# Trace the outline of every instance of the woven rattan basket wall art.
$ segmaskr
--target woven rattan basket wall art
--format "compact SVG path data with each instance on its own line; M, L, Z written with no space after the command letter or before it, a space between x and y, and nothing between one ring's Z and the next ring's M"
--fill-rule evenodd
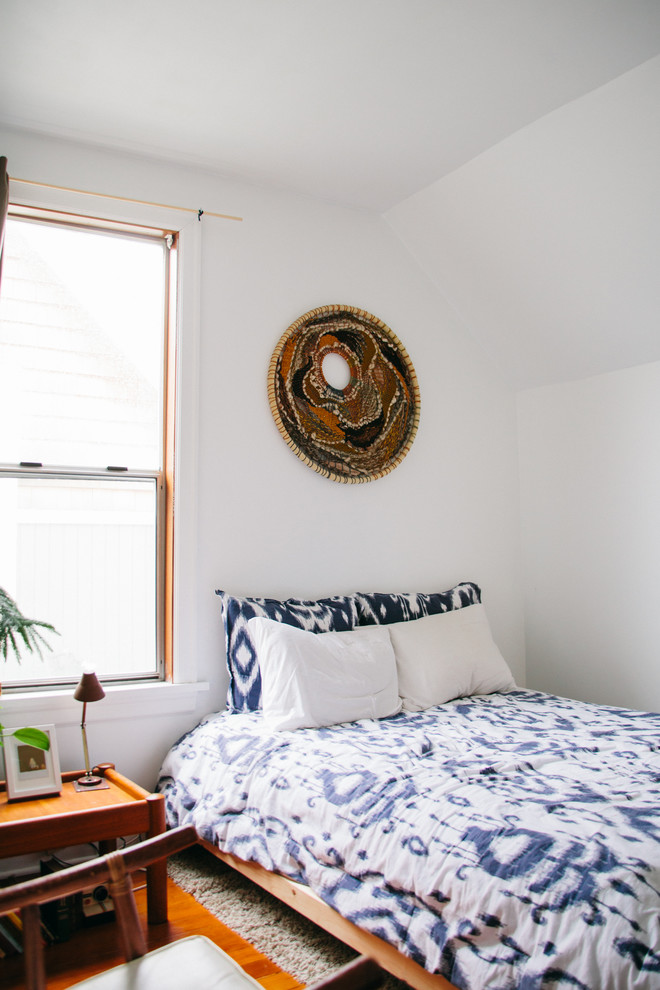
M390 328L379 319L362 309L340 305L328 305L309 311L291 324L281 337L272 355L268 376L268 398L276 425L289 446L304 463L331 480L346 483L363 483L383 477L401 462L411 447L418 427L420 402L418 383L412 363L404 347ZM328 355L339 355L347 365L349 382L342 388L329 383L324 372L324 362Z

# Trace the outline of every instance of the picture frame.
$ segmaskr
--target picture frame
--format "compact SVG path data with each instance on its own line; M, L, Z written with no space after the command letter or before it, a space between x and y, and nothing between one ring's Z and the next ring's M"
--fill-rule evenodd
M34 727L41 729L50 739L50 750L42 750L21 741L14 736L12 729L4 729L3 736L7 797L8 801L17 801L31 798L57 795L61 792L62 780L54 725L42 725Z

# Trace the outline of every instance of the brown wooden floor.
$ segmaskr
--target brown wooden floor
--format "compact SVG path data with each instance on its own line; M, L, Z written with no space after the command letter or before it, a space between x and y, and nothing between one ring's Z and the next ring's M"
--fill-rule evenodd
M151 949L191 934L204 934L226 952L267 990L297 990L303 986L228 928L170 880L168 879L169 921L161 925L146 926L148 946ZM122 961L116 946L116 926L110 922L76 931L71 939L63 943L51 945L44 949L48 990L64 990L73 984ZM4 990L21 990L24 986L22 960L20 956L0 960L0 987ZM138 888L136 898L142 921L146 916L146 891Z

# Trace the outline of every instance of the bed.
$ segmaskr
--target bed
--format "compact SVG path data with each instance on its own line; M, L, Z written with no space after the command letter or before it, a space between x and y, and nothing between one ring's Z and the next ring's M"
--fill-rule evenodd
M467 582L438 595L359 595L308 603L222 597L230 675L228 710L210 715L174 745L164 760L158 787L165 795L169 825L192 824L205 846L416 987L625 990L660 988L660 715L594 705L518 688L492 639L477 585Z

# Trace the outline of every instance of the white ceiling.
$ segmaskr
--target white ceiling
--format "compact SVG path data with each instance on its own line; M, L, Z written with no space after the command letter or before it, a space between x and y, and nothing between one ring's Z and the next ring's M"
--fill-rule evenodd
M0 0L0 124L197 165L226 176L381 213L447 299L467 330L518 389L559 382L660 360L657 314L660 310L660 196L660 0L106 0Z
M0 62L0 120L7 124L198 164L223 173L339 203L382 212L418 192L530 123L644 62L660 50L660 2L656 0L110 0L1 0L3 52Z

